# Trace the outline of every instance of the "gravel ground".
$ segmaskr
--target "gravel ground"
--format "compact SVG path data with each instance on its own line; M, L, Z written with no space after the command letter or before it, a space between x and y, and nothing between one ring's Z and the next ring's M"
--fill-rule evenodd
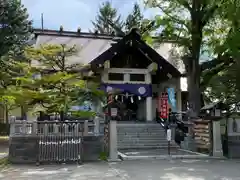
M231 160L156 160L154 161L147 160L143 161L128 161L113 163L100 162L96 163L92 163L76 166L78 165L62 165L40 166L39 167L33 166L9 166L1 170L0 175L0 179L9 180L79 180L147 180L240 180L240 161Z

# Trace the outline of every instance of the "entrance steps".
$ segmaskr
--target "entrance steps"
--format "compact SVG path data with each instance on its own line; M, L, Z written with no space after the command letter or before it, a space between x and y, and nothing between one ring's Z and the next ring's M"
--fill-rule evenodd
M117 135L118 139L117 143L118 147L119 150L124 149L141 149L162 148L166 148L168 147L168 143L166 139L166 135L165 131L161 126L160 124L156 123L124 123L122 122L117 124ZM172 140L170 144L171 149L178 148L178 145Z

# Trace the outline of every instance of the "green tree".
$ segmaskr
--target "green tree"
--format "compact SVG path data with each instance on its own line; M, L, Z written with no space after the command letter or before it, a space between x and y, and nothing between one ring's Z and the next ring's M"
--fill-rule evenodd
M21 3L21 1L17 0L0 0L0 57L4 55L10 51L10 50L14 51L18 50L24 45L25 45L29 38L31 27L31 21L28 20L28 15L27 10ZM1 66L2 68L4 62L2 60L4 59L1 59Z
M9 85L13 85L11 84L15 82L12 79L13 76L17 74L19 70L16 70L17 67L15 62L16 58L21 59L22 51L28 40L29 40L31 27L31 21L28 20L28 16L27 9L23 6L19 0L0 0L0 65L1 63L0 70L0 103L4 104L6 111L6 117L8 117L8 107L9 103L13 102L13 98L7 95L7 89Z
M66 114L70 111L71 107L77 105L81 105L86 100L100 100L104 96L103 92L97 89L98 85L92 81L83 80L84 77L82 73L79 73L84 66L81 64L74 64L70 63L70 59L78 50L74 47L69 48L64 45L47 45L38 49L30 48L26 50L27 54L26 54L29 59L34 59L36 63L32 62L32 65L22 63L22 76L17 77L17 86L13 86L9 88L9 93L14 99L16 105L25 107L25 111L40 111L48 113L59 113L62 120ZM87 114L79 111L78 115L85 115ZM92 111L89 115L93 115Z
M93 20L92 23L94 27L93 31L97 31L101 33L107 34L111 34L116 31L115 28L114 28L109 24L109 20L118 28L122 29L123 25L123 23L121 20L121 16L117 14L117 9L113 8L110 2L109 1L105 1L99 8L99 11L94 22Z
M142 28L143 14L140 7L138 3L135 3L132 11L127 17L124 25L125 26L125 30L128 32L133 28L139 28L140 31L142 31Z
M200 83L201 67L199 61L202 49L205 45L208 46L208 38L215 33L214 25L216 29L216 23L218 23L217 29L218 31L221 26L218 19L218 21L214 21L216 17L217 12L222 5L222 0L212 0L214 1L207 0L203 1L195 0L190 1L186 0L169 0L165 1L147 0L146 4L152 7L159 8L161 13L163 13L163 15L156 16L156 28L160 28L163 30L159 36L158 41L162 42L168 40L174 42L178 45L184 49L183 58L188 78L189 98L189 106L192 111L191 116L197 116L201 107L200 99L201 95Z
M1 61L6 62L5 64L1 66L0 77L0 102L2 106L1 106L5 111L6 122L8 123L8 111L15 107L14 105L15 101L14 102L14 97L9 94L9 88L17 84L14 78L18 77L21 73L23 68L21 64L22 63L24 62L27 63L27 61L24 57L23 54L15 53L14 51L10 51L5 55L0 57Z
M224 102L230 106L238 104L240 100L240 95L239 97L240 89L240 74L238 73L240 69L239 61L240 53L240 34L239 30L240 26L240 22L238 18L237 18L240 14L240 2L233 0L229 0L222 5L218 12L221 17L223 18L222 22L225 22L227 33L223 38L214 38L212 39L214 46L213 51L219 56L211 61L203 63L202 67L203 71L202 76L203 82L203 86L206 87L207 95L210 99L218 99Z

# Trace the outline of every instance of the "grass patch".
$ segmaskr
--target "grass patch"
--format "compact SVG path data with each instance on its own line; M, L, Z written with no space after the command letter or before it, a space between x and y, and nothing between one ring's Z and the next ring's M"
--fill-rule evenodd
M9 165L10 164L8 158L9 157L3 157L5 158L1 158L0 161L0 169L2 169Z
M3 146L8 146L9 141L9 137L7 136L0 136L0 148Z
M105 152L101 152L99 156L99 159L103 161L107 161L107 153Z

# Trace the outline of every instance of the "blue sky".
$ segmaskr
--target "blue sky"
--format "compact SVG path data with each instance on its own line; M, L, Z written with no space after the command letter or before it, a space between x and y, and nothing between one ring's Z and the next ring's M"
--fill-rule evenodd
M94 19L97 13L99 6L106 0L22 0L22 2L27 9L31 20L33 20L34 27L37 28L41 27L41 13L45 14L44 15L44 28L53 29L59 29L60 25L63 25L64 30L69 30L76 31L78 27L81 27L82 31L87 31L92 28L91 20L95 20ZM150 9L146 10L143 5L142 0L111 0L113 7L117 8L119 13L124 19L127 14L131 11L135 2L139 2L141 4L145 17L150 18L155 16L159 12L155 9Z

